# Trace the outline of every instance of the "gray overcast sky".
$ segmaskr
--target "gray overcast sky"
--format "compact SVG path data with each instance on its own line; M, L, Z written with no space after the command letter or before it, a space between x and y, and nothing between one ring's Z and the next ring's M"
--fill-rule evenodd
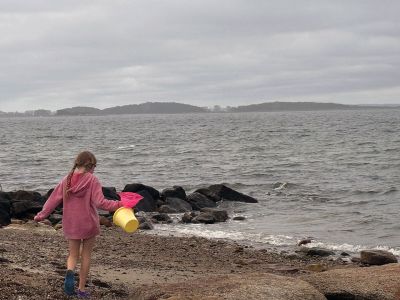
M0 112L44 108L52 110L80 105L100 108L151 101L171 101L204 106L218 105L231 106L274 101L312 101L350 104L387 103L400 103L400 1L338 0L294 0L290 1L252 0L203 0L83 1L39 0L35 1L1 0L0 8Z

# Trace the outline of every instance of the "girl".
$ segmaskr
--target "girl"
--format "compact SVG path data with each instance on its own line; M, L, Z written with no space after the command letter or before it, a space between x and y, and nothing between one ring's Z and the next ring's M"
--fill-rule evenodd
M84 290L90 267L91 255L93 247L95 243L95 237L100 233L99 216L96 208L98 208L108 211L115 211L124 204L120 201L114 201L105 199L102 192L102 187L98 179L93 174L97 160L91 152L85 151L79 154L76 158L72 169L68 175L57 185L43 207L42 211L35 216L34 220L38 222L45 220L59 204L63 203L63 215L62 224L64 235L69 244L69 255L67 261L67 270L64 285L65 294L71 295L75 294L74 289L74 272L79 256L80 248L82 245L81 258L81 266L79 276L79 287L77 293L77 297L88 298L90 294Z

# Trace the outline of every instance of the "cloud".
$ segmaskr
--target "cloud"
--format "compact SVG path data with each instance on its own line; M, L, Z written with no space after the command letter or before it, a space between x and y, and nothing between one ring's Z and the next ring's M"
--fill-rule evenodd
M185 1L170 0L124 1L42 1L33 2L5 1L0 2L0 69L0 110L7 111L43 108L56 109L78 105L95 106L99 108L150 101L174 101L203 106L210 105L236 105L269 101L325 101L347 103L391 103L399 103L399 83L395 80L400 77L400 23L397 15L400 5L393 1L266 1L257 0Z

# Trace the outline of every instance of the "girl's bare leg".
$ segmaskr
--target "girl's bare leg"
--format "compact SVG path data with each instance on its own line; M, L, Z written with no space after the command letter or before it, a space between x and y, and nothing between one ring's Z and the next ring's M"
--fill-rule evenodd
M85 287L90 268L91 258L92 251L95 243L95 237L93 237L82 241L81 263L81 266L79 278L79 290L81 291L85 291Z
M67 270L71 270L74 271L76 267L79 256L80 247L81 243L81 240L74 240L70 239L69 242L69 255L67 261Z

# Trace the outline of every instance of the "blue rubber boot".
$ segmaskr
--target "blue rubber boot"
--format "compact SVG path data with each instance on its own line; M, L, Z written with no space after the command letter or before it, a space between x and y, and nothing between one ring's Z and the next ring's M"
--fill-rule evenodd
M67 270L64 282L64 290L67 295L71 296L75 294L74 288L75 288L74 276L74 272L71 270Z

